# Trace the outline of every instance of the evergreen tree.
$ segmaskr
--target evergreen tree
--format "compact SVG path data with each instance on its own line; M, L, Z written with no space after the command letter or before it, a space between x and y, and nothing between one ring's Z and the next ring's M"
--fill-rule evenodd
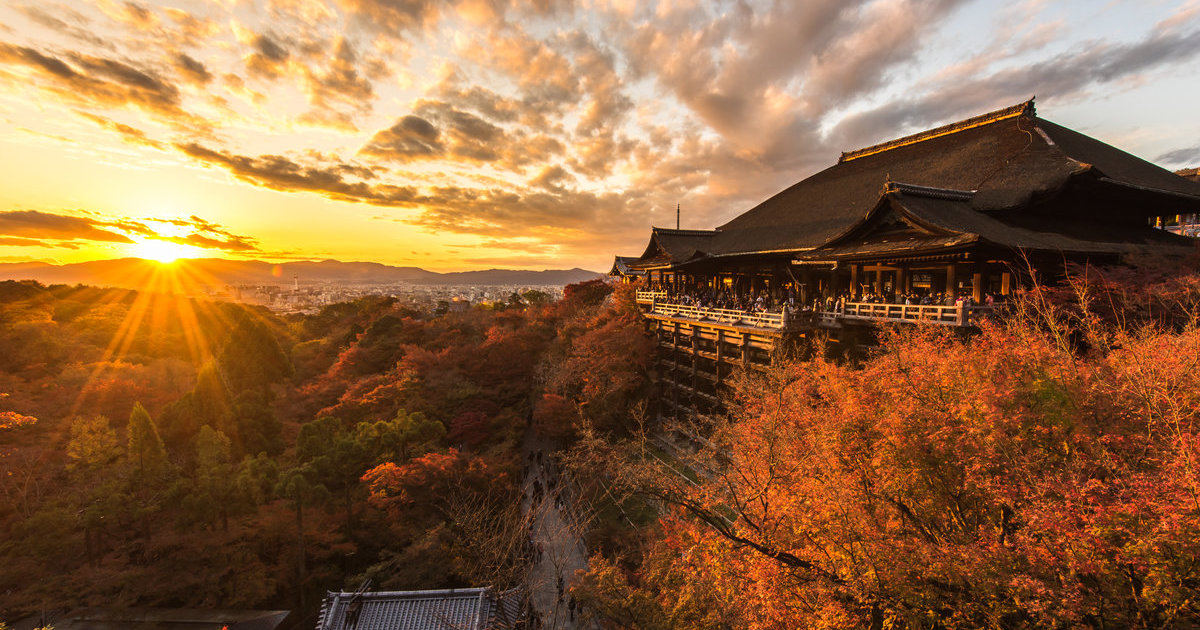
M288 356L281 347L273 332L251 314L243 312L218 357L218 362L230 389L235 395L248 390L256 390L269 398L271 384L292 376L294 369Z

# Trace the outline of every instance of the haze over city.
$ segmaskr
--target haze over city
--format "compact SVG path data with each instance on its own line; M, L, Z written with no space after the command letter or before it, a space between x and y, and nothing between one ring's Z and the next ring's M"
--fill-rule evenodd
M1200 163L1200 121L1193 113L1199 90L1200 4L1193 2L764 2L496 1L404 2L381 0L229 2L8 2L0 8L0 260L67 263L119 257L367 260L443 271L494 267L607 269L613 253L638 254L650 225L673 226L679 203L683 227L712 228L837 159L839 153L1037 96L1040 111L1054 120L1172 169Z

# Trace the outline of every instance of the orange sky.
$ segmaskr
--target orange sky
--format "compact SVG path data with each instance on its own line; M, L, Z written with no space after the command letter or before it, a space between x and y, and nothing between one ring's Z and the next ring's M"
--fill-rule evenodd
M682 204L684 227L713 228L795 181L835 162L840 152L1038 96L1039 114L1172 168L1200 164L1200 119L1193 114L1199 91L1200 7L1196 2L982 2L901 0L781 2L632 2L625 0L329 0L174 0L160 3L86 0L59 3L7 0L0 7L0 261L42 260L67 262L127 256L369 260L441 271L495 267L607 269L613 253L640 254L650 225L673 225L675 204Z

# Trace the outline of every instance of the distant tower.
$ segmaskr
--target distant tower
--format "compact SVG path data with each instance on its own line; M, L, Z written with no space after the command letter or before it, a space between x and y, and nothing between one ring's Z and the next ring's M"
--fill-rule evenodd
M677 202L677 230L680 229L680 206Z

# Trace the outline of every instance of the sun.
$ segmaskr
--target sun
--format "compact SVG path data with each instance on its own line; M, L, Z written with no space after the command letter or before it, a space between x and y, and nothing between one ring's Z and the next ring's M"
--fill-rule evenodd
M196 257L202 252L198 248L169 241L154 239L145 239L138 242L134 247L134 254L139 258L156 261L165 264L171 263L181 258L189 258Z

